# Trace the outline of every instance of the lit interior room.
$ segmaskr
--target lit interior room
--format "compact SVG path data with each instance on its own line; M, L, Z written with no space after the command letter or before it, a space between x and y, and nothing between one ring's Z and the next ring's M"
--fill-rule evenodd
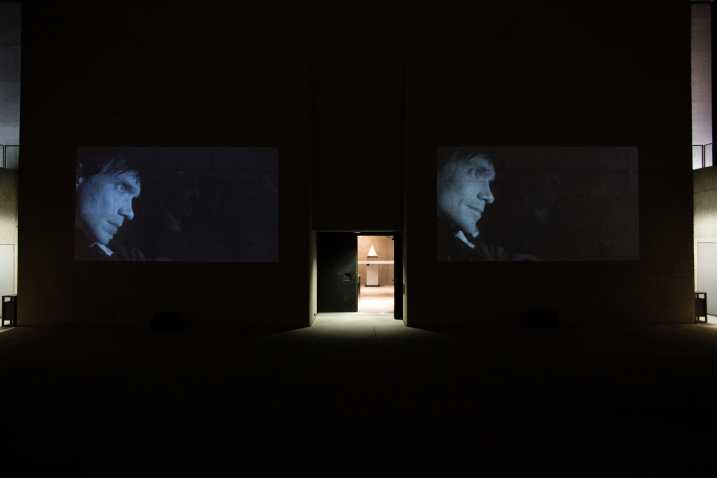
M393 245L394 241L392 236L375 236L359 235L358 240L358 272L360 280L360 288L358 304L358 313L394 314L394 250Z

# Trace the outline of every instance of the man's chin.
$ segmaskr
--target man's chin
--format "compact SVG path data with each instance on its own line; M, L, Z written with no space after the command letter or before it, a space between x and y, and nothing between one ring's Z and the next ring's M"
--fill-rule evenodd
M467 227L462 229L464 234L468 237L472 237L474 238L478 236L479 234L478 228L474 225L470 226L472 227Z
M108 236L104 235L100 237L97 237L95 243L98 244L105 246L106 246L113 237L114 236Z

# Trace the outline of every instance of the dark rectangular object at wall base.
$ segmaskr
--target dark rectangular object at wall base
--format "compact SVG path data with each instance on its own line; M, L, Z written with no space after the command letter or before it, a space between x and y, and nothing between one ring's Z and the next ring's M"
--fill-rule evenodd
M703 292L695 292L695 321L698 322L700 317L704 317L704 322L707 323L708 310L707 307L707 293ZM701 294L705 297L700 297Z
M152 318L151 325L153 329L158 330L173 330L180 329L182 325L182 316L178 313L155 313Z
M17 320L17 295L8 295L6 296L2 296L2 321L0 322L0 326L5 326L6 321L8 321L10 326L17 326L16 318Z
M556 311L532 311L529 315L527 319L527 325L534 328L553 328L558 327L559 323L558 315Z

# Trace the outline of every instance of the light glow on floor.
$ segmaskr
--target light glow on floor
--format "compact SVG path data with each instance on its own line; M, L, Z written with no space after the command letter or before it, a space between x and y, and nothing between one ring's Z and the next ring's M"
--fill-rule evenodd
M394 286L390 286L368 287L362 286L360 292L360 300L358 304L358 313L365 313L394 314Z

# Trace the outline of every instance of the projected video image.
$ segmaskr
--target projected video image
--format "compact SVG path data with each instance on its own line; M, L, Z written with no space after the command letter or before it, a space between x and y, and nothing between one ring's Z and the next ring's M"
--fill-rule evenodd
M437 261L596 261L639 260L638 159L638 148L618 147L614 148L594 147L573 148L523 147L497 148L439 147L437 166Z
M86 261L151 261L278 262L278 148L171 148L78 148L76 170L75 259Z

